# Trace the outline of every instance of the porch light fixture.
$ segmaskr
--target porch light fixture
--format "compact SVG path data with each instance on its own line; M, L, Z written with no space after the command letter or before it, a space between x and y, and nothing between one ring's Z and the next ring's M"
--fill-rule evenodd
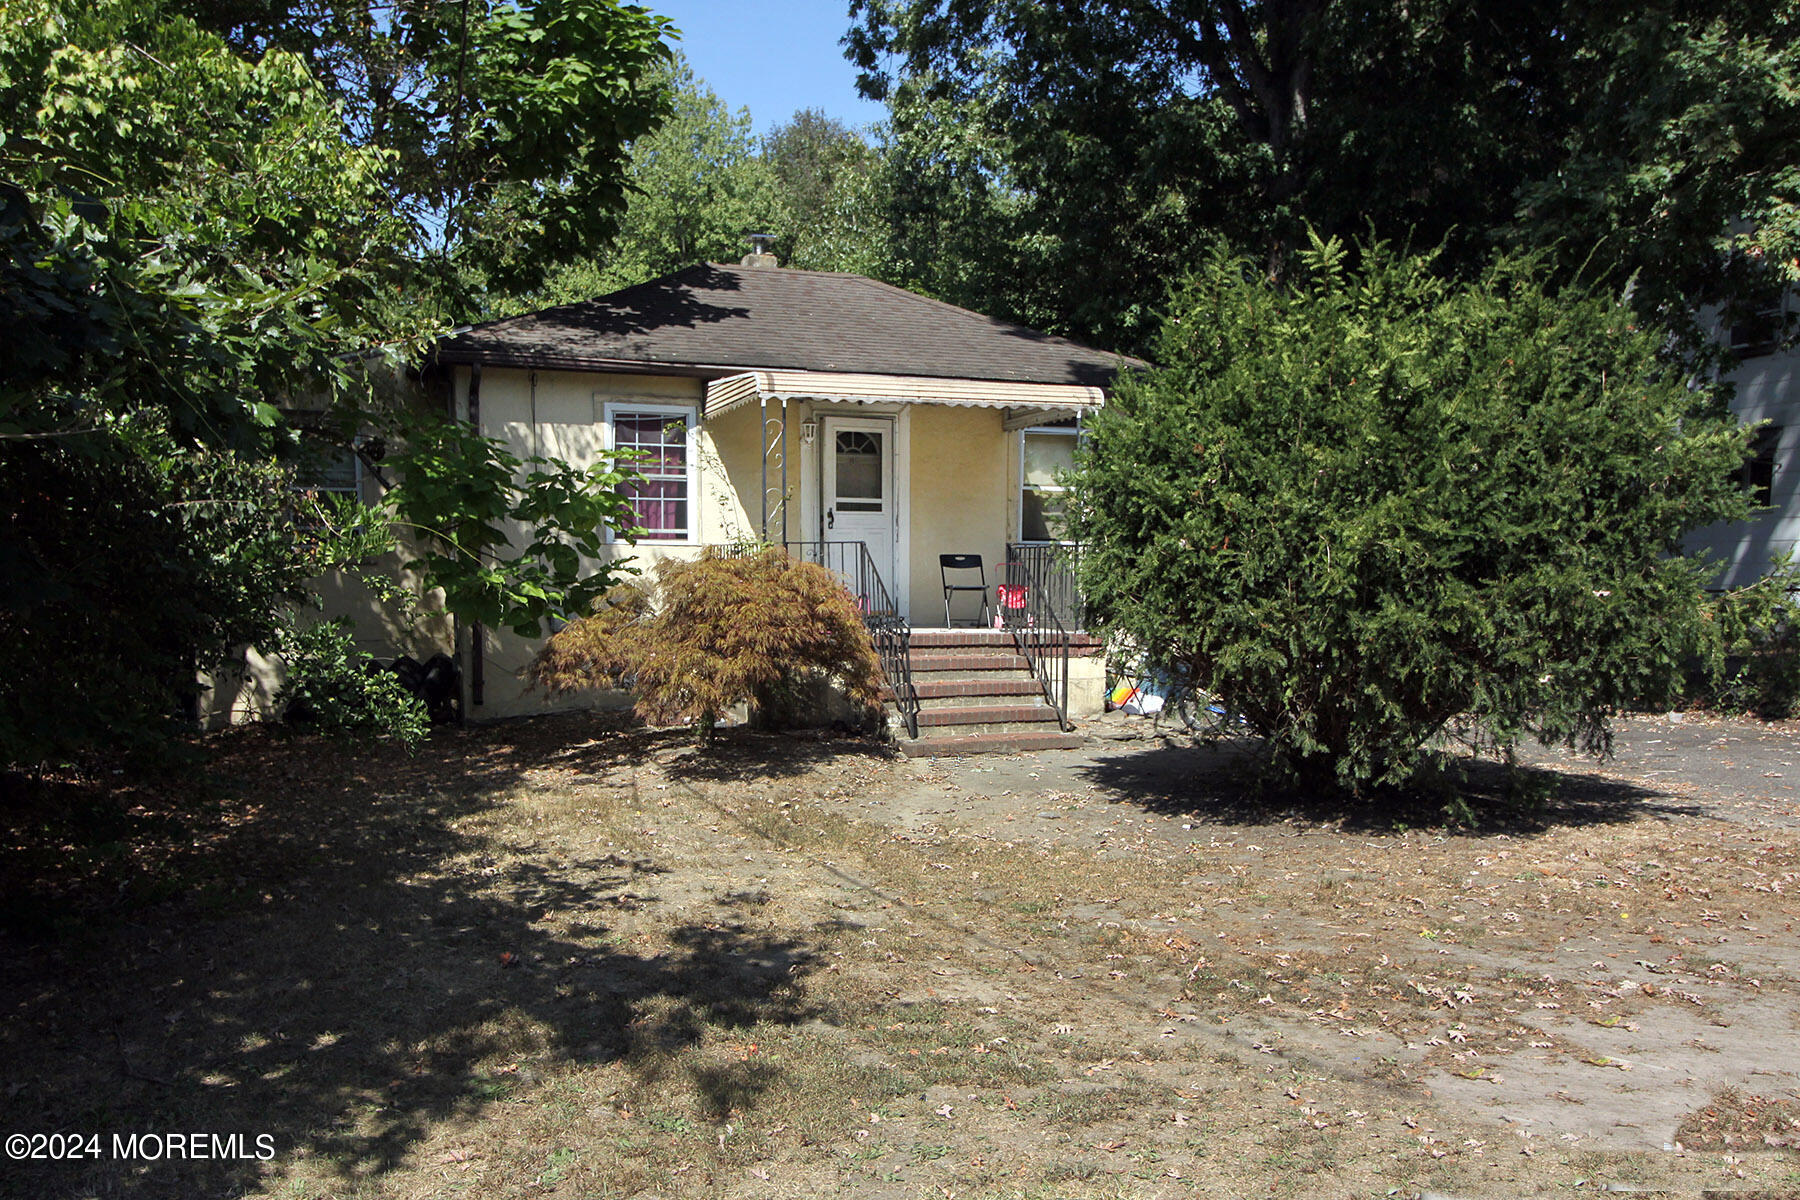
M809 447L814 443L818 430L818 420L809 418L801 423L802 444Z

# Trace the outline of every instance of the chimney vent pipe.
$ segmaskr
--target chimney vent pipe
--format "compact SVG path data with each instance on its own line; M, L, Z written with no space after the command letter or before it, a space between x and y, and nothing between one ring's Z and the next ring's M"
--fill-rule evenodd
M751 245L750 253L739 264L746 267L771 268L779 267L778 259L772 252L772 246L776 235L762 233L748 235Z

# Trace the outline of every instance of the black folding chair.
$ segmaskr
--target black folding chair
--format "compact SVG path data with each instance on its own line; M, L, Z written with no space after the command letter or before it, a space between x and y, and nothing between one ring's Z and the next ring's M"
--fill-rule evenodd
M981 598L980 617L976 627L985 627L992 621L982 556L975 554L943 554L939 556L940 576L944 591L946 628L952 627L951 605L953 594L961 592L977 593ZM979 583L967 582L971 572ZM952 582L952 572L959 582Z

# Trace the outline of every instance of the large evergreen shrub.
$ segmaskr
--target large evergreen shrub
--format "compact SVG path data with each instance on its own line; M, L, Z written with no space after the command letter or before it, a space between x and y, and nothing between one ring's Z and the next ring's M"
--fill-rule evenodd
M1122 381L1115 400L1091 424L1072 505L1089 611L1160 658L1181 663L1270 742L1277 762L1294 774L1359 788L1407 779L1432 737L1466 714L1501 748L1528 734L1593 750L1606 746L1606 716L1629 698L1670 694L1688 657L1708 647L1707 567L1678 553L1685 532L1746 513L1747 498L1734 480L1747 437L1716 395L1659 366L1657 336L1637 328L1623 303L1575 289L1550 290L1531 261L1503 260L1466 287L1433 276L1430 259L1376 246L1356 251L1316 240L1281 285L1220 249L1177 293L1156 350L1160 368Z

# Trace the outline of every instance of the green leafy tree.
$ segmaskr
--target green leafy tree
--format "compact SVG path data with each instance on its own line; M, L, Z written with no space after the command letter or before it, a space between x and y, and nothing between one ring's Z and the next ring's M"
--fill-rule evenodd
M1277 0L1260 4L1046 4L1028 0L962 5L921 0L858 0L848 43L866 94L889 103L893 129L888 148L900 194L895 216L904 274L947 299L1105 344L1140 347L1154 328L1153 306L1182 267L1220 234L1245 247L1276 246L1290 237L1301 183L1313 44L1298 34L1316 22L1317 0ZM934 225L954 231L963 253L941 266L933 261ZM933 284L946 267L960 276Z
M684 58L678 57L658 81L671 97L671 112L658 128L631 143L627 175L632 196L607 251L591 260L564 265L543 291L526 299L519 307L583 299L645 281L701 261L738 261L747 249L746 233L765 230L776 214L772 180L757 151L748 109L732 110L696 76Z
M97 749L151 763L163 757L173 734L191 726L200 693L199 670L220 670L229 649L247 642L271 646L294 613L313 602L312 581L328 571L356 567L389 543L381 523L363 514L355 525L294 491L292 471L269 459L179 444L150 414L110 421L102 430L0 444L0 489L10 500L0 527L0 764L35 767L80 761Z
M818 109L803 109L764 138L761 155L771 177L778 211L770 230L777 233L776 252L785 265L802 269L843 271L886 276L890 257L886 196L890 183L877 152L856 132Z
M1517 243L1557 248L1565 261L1590 260L1614 286L1631 286L1634 308L1676 330L1688 354L1703 357L1717 350L1702 319L1702 306L1721 305L1728 319L1747 317L1800 277L1800 159L1792 152L1800 137L1800 6L1793 3L1663 3L1580 13L1563 72L1573 119L1555 130L1549 165L1516 188L1517 220L1510 236Z
M0 748L9 764L66 761L82 748L154 746L196 696L195 673L235 642L268 638L279 615L304 598L303 580L340 560L337 541L295 539L291 476L276 459L295 442L270 400L303 389L329 396L354 390L350 358L376 351L394 332L381 317L377 289L394 262L378 184L382 155L345 144L337 115L293 55L272 54L250 64L189 23L123 1L81 6L26 0L0 15L0 142L12 181L0 187L0 305L14 350L0 367L0 469L14 502L0 534L0 618L7 660L0 681Z
M991 97L984 95L944 96L913 79L894 89L887 97L892 118L880 131L881 181L880 203L885 212L889 262L884 279L956 304L1040 328L1066 331L1074 327L1072 314L1046 302L1046 291L1030 278L1047 283L1055 269L1056 240L1032 233L1033 204L1012 164L1012 150ZM1099 280L1100 272L1083 271L1084 278Z
M636 531L633 512L620 487L636 477L625 456L581 467L542 457L521 460L497 440L477 435L465 425L427 418L407 420L398 450L387 462L400 481L383 504L420 552L407 566L422 571L426 584L444 589L446 610L464 619L512 629L522 637L542 636L547 621L575 619L634 570L626 560L601 559L603 534L610 528L629 538Z
M791 559L775 548L729 558L712 549L697 562L664 560L656 566L655 586L629 585L619 588L589 615L552 636L528 670L533 684L548 691L630 686L639 716L653 724L693 721L705 738L721 715L738 703L749 702L761 723L778 725L809 688L833 680L873 714L879 699L881 667L854 598L827 568Z
M843 123L826 115L822 110L809 108L797 111L789 121L773 129L763 140L762 151L789 212L801 220L817 220L827 211L833 194L845 177L868 169L874 157L867 143Z
M378 513L337 521L295 499L288 465L304 438L276 406L283 398L327 405L339 440L375 410L382 362L414 345L429 321L394 297L416 266L417 240L393 202L392 151L348 138L341 108L316 84L301 56L271 47L252 63L212 34L143 0L24 0L0 10L0 149L10 181L0 184L0 305L12 351L0 361L0 471L15 502L0 530L0 629L7 638L0 680L0 750L8 764L67 762L85 748L156 743L176 727L168 718L192 710L196 673L238 643L264 643L312 597L305 581L335 566L363 561L384 545ZM588 566L551 530L612 510L608 484L547 463L523 480L486 471L473 514L444 514L435 528L462 537L499 511L537 531L522 555L453 556L441 573L454 602L486 617L497 594L505 621L558 610L565 585L580 599ZM433 476L427 468L396 479L404 511L434 511ZM475 570L499 580L484 590L460 585ZM577 123L590 140L614 135Z
M530 290L556 265L587 256L612 233L627 201L627 145L655 127L669 102L661 79L673 30L665 19L620 0L472 0L454 5L418 0L315 0L245 4L190 0L186 9L246 54L286 51L300 57L339 108L349 141L384 153L383 188L428 270L415 277L412 298L436 302L454 320L479 314L482 289Z
M1429 258L1369 245L1354 268L1346 246L1314 239L1279 285L1259 265L1219 249L1179 291L1155 351L1160 368L1127 379L1090 427L1071 506L1089 612L1160 659L1179 664L1270 743L1279 764L1298 775L1355 788L1406 781L1433 737L1466 715L1503 749L1525 734L1595 750L1606 746L1606 716L1629 700L1670 696L1690 655L1717 650L1719 621L1702 588L1711 568L1679 554L1684 533L1746 512L1748 497L1733 480L1747 437L1711 392L1658 365L1659 342L1621 302L1579 289L1547 289L1538 263L1504 259L1467 287L1443 283Z
M674 97L670 118L631 146L631 202L606 253L561 266L543 289L503 302L510 311L584 299L640 283L703 261L737 262L748 249L747 233L772 233L778 258L787 267L891 276L889 178L882 159L860 135L816 110L803 110L757 143L748 109L731 110L678 56L666 79Z
M1574 6L1542 0L1437 0L1379 7L1332 0L1077 1L858 0L849 41L867 93L891 104L896 179L932 183L922 215L898 209L897 226L930 230L930 212L983 214L991 237L966 239L975 263L959 301L1124 349L1147 345L1165 285L1220 236L1279 275L1307 229L1441 246L1439 269L1475 275L1497 247L1548 249L1567 278L1580 271L1619 287L1635 277L1638 312L1681 327L1697 348L1696 310L1796 276L1791 146L1800 132L1794 85L1796 5L1704 0ZM915 250L903 231L901 263L915 278L929 279L929 236ZM953 169L956 158L987 164L975 171ZM997 186L1008 204L987 203Z
M353 386L353 361L401 336L381 304L378 290L398 276L401 230L389 216L380 186L384 155L345 143L337 114L293 55L272 53L251 64L190 24L123 0L89 6L25 0L0 17L0 145L12 182L0 188L0 315L6 316L13 349L0 369L0 436L22 438L97 429L109 414L156 409L180 440L266 450L280 421L272 399L304 391L330 397Z

